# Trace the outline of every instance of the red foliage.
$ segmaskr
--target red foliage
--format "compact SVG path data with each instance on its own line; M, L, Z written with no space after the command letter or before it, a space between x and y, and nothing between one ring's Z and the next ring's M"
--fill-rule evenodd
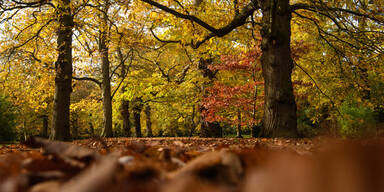
M263 88L264 84L262 79L260 59L261 55L261 51L259 47L253 47L250 51L244 52L238 55L222 55L220 64L209 66L209 69L213 70L233 72L234 76L241 76L249 80L241 84L231 85L217 81L213 83L212 87L207 88L208 95L203 98L203 105L205 109L202 113L206 121L211 122L217 121L220 122L226 122L232 124L238 124L237 119L232 117L239 109L243 117L241 124L244 125L249 125L253 124L255 120L252 118L254 105L256 102L256 110L263 106L264 102L263 100L264 96ZM292 48L292 58L296 60L309 51L311 45L302 41L294 41ZM300 86L313 86L312 83L308 83L301 81L293 81L293 87ZM304 98L307 96L295 94L299 98ZM256 98L254 94L256 86L258 88Z
M212 87L207 88L206 90L208 94L203 100L203 105L205 109L202 113L206 121L211 122L217 121L222 122L226 122L232 124L238 124L237 118L231 118L229 113L235 113L239 110L241 110L243 118L241 124L244 125L248 125L255 123L252 117L253 106L256 101L257 109L263 105L263 92L258 92L256 98L254 97L255 87L261 87L265 84L260 80L261 75L260 73L261 69L259 61L261 54L260 48L254 48L252 51L244 52L238 55L225 55L221 56L221 63L210 67L211 70L227 71L236 72L236 76L242 76L250 81L240 84L230 85L217 81L213 83Z
M259 65L259 59L261 55L261 51L259 48L255 48L250 51L244 52L239 55L222 55L220 61L221 59L221 64L209 66L210 69L212 70L231 71L244 70L244 72L246 72L261 71L261 67L257 65Z

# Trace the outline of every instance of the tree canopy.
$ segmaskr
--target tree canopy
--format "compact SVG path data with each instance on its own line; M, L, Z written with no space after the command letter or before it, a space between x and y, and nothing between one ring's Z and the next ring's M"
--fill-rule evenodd
M384 120L384 56L384 17L383 13L384 1L352 0L263 0L209 1L205 0L29 0L0 1L0 95L5 95L14 110L16 128L14 133L24 136L31 135L51 135L52 139L65 140L99 135L108 137L117 136L210 136L217 137L234 134L267 137L295 137L328 134L352 137L380 133Z

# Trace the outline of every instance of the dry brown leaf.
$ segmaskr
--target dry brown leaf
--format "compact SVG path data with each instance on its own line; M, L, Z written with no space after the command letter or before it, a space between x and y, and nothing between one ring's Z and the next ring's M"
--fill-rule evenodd
M222 150L219 152L216 151L204 154L189 162L182 168L168 175L172 179L182 178L186 176L191 175L199 179L218 184L225 185L234 185L239 184L241 180L244 173L241 161L238 155L234 153L227 150Z
M58 192L60 188L61 184L59 181L46 181L48 182L43 182L33 186L30 190L29 192Z
M99 155L93 151L89 149L81 147L78 146L70 143L57 141L52 141L41 138L35 137L31 137L24 143L28 146L36 148L37 147L41 147L44 151L45 154L50 154L63 160L74 167L84 168L86 166L91 162L99 157Z
M63 184L59 192L103 192L110 191L109 189L115 185L116 179L116 174L121 171L122 167L117 161L117 157L111 155L109 156L103 157L81 173L69 181Z

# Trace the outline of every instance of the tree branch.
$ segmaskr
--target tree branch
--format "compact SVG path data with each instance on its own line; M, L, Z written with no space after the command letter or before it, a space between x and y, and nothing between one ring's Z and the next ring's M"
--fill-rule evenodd
M31 8L36 8L40 7L44 5L48 5L53 8L55 8L55 6L49 1L51 0L43 0L32 2L24 2L22 1L10 0L8 6L3 4L1 0L0 5L0 16L4 14L6 12L16 10L17 13L19 10ZM9 18L6 19L11 19L15 14L11 14L13 15ZM3 19L2 21L4 21Z
M161 42L164 43L181 43L181 41L179 40L163 40L158 37L154 32L153 29L153 25L149 28L151 29L149 29L153 36L156 40Z
M212 26L193 15L185 14L179 12L173 9L156 2L152 0L140 0L158 8L179 18L180 18L192 21L198 24L209 31L210 33L204 37L204 39L200 41L194 42L192 42L188 45L195 49L196 49L200 46L205 42L213 37L222 37L229 33L236 28L246 23L247 18L253 14L253 12L260 8L260 7L257 0L253 0L242 9L239 14L234 17L230 23L223 27L218 29ZM171 41L175 44L176 42Z
M80 81L90 81L95 83L101 88L102 83L98 80L94 78L88 77L72 77L72 79Z
M111 98L113 98L117 92L118 90L121 86L126 77L127 77L128 73L125 73L125 76L122 78L117 87L113 92L111 96ZM127 66L131 66L133 59L133 57L131 57L130 64Z
M333 11L337 12L337 11L351 14L357 16L368 18L371 20L378 22L376 23L384 24L384 21L366 14L355 11L348 9L341 8L335 7L329 7L325 5L324 6L320 6L310 5L302 3L298 3L290 6L290 9L292 12L296 10L302 9L314 12L326 11L325 12L329 11Z
M298 64L297 63L296 61L293 61L295 65L303 71L311 80L313 82L315 86L319 91L319 92L329 99L333 107L334 107L341 117L343 117L340 111L336 108L335 103L331 97L326 94L326 93L321 90L317 83L311 75L302 67Z

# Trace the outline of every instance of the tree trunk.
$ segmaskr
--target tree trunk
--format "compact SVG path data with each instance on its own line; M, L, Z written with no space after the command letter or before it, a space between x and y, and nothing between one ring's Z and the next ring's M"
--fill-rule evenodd
M237 136L235 137L240 138L244 138L242 137L241 128L241 112L239 108L238 111L238 119L237 132Z
M120 112L123 122L123 135L126 137L130 137L131 135L131 125L130 118L129 105L129 101L127 100L123 97L124 98L121 98ZM118 52L119 58L121 65L121 78L124 78L125 78L128 72L128 68L126 66L124 62L124 59L121 50L120 44L119 43ZM120 91L122 95L125 91L127 87L123 83L123 85L120 90ZM122 79L123 82L124 79Z
M60 15L58 20L59 24L57 43L58 58L55 64L56 77L55 78L55 89L53 111L52 124L51 139L58 140L70 140L70 95L72 91L71 85L72 79L72 38L73 18L71 12L70 0L61 0L58 5L59 15Z
M291 18L291 14L289 10L289 0L266 0L261 1L263 18L262 16L262 28L261 32L262 38L261 48L263 53L261 59L264 80L265 82L265 98L262 136L269 137L297 137L297 121L295 97L294 99L291 77L292 70L294 66L291 56L290 44L291 28L290 24Z
M191 127L189 135L189 137L192 137L194 132L196 128L196 125L199 123L197 122L196 124L195 120L196 107L197 107L199 106L194 106L196 105L192 106L191 122Z
M147 137L153 137L152 130L151 115L151 108L148 103L145 108L146 119Z
M202 114L207 110L204 106L200 105L200 137L222 137L222 128L218 122L207 122ZM211 86L216 76L217 71L211 70L208 66L212 64L213 60L214 59L208 58L210 59L205 59L201 58L199 62L199 63L198 67L201 72L203 76L209 79L209 82L200 89L203 93L203 98L206 94L205 89L205 87L210 86Z
M43 125L41 132L41 136L45 138L48 137L48 117L47 115L43 115L42 117Z
M112 126L112 100L111 93L110 76L109 70L110 72L109 52L108 47L108 17L107 13L108 13L109 6L106 0L103 8L100 31L99 51L101 55L102 75L102 79L103 113L103 123L102 136L109 137L113 137Z
M143 105L141 102L141 99L136 99L135 104L134 102L133 112L135 128L136 133L136 137L142 137L141 126L141 113Z
M122 117L123 123L123 135L126 137L130 137L131 135L131 127L130 120L129 105L129 101L124 99L121 100L120 113Z
M93 123L91 122L89 122L90 133L91 137L92 137L96 136L94 134L94 130Z
M222 128L218 122L213 122L201 121L200 133L200 137L213 137L218 138L222 137Z
M218 138L222 137L222 128L218 122L210 122L206 121L204 116L200 115L200 137L213 137ZM200 106L200 114L204 114L204 110L208 110L203 106Z
M94 134L94 129L93 124L91 119L92 115L93 114L89 114L90 119L88 123L89 125L90 136L92 137L96 136Z
M257 110L256 112L257 100L257 86L254 87L253 99L253 103L252 120L253 120L251 128L251 137L256 138L258 135L258 129L257 131L258 126L256 124L256 116Z

